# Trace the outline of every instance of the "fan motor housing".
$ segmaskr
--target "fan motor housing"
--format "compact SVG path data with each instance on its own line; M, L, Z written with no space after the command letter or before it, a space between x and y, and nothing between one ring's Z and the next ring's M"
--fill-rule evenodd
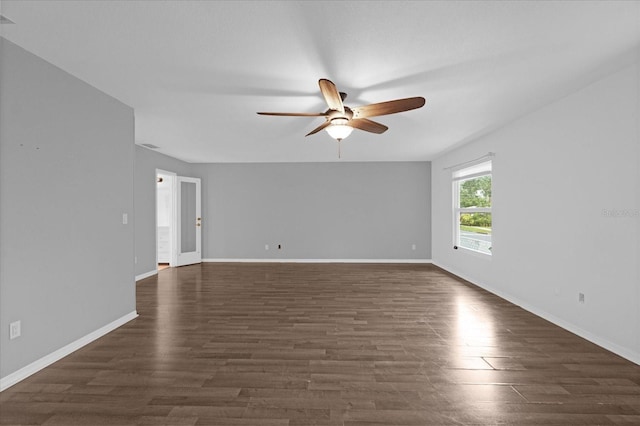
M327 116L326 116L328 121L332 121L335 119L344 119L351 120L353 117L353 112L350 108L345 106L344 108L345 110L344 114L337 110L327 110L326 112Z

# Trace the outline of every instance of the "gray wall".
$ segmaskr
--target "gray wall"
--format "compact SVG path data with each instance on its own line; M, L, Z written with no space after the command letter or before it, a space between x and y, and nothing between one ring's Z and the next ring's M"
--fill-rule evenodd
M134 125L132 109L0 37L0 201L0 371L3 377L122 317L135 311L133 204L133 152ZM9 322L22 321L22 337L9 341ZM129 225L123 225L123 213L129 214Z
M640 65L636 64L606 77L491 134L445 155L433 162L433 262L474 282L584 337L640 364ZM484 155L490 151L497 153L493 160L493 239L491 259L474 256L462 250L453 250L452 232L453 226L451 173L445 167ZM584 303L579 302L578 293L586 295Z
M157 269L156 252L156 169L160 169L184 176L201 177L194 173L194 165L136 145L135 150L135 270L136 276L148 273Z
M276 259L431 259L430 198L430 162L390 162L386 163L218 164L195 165L203 177L203 253L205 258ZM265 244L269 244L271 250L265 251Z

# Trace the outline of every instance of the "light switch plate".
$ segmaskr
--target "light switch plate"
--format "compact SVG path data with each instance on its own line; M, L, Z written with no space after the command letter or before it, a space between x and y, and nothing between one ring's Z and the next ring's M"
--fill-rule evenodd
M9 332L9 336L10 340L20 337L21 333L21 321L17 321L10 323L9 328L10 328Z

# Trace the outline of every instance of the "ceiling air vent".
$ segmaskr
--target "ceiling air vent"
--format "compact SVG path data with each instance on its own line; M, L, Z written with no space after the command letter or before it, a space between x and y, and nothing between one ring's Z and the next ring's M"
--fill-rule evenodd
M152 144L146 143L145 143L141 144L141 145L150 149L158 149L159 147Z
M6 17L2 15L0 15L0 24L13 24L15 23Z

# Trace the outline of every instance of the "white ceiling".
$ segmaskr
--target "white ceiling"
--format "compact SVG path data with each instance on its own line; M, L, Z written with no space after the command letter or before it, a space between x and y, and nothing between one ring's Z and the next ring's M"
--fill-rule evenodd
M0 1L0 13L16 24L0 25L1 35L134 108L136 120L136 144L149 143L161 147L158 151L190 162L287 162L338 161L336 143L324 132L304 138L305 134L322 122L323 118L257 116L256 111L317 112L327 110L316 83L319 78L328 78L349 95L345 103L351 107L405 97L424 96L428 103L421 109L374 119L391 128L381 136L356 130L342 144L343 161L383 161L430 160L451 148L474 139L638 59L640 40L640 2L580 1L367 2L73 1Z

